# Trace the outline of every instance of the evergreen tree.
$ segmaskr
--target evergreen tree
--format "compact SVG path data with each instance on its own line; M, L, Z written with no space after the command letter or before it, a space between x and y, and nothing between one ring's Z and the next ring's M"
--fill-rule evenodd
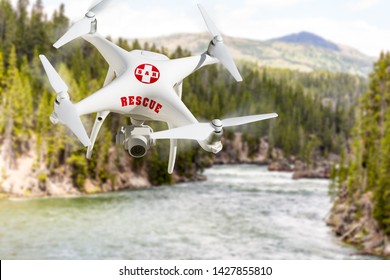
M2 84L4 75L4 65L3 54L1 50L0 52L0 89L2 89L2 85L4 84Z
M8 62L8 55L10 52L11 48L16 42L17 35L16 30L17 27L16 22L16 14L9 0L1 0L0 3L0 49L2 50L5 57L5 61Z
M3 91L3 87L4 69L4 64L2 51L0 49L0 135L4 132L5 118L4 107L5 99Z
M34 53L46 53L47 48L49 39L48 36L48 32L44 29L47 28L47 24L45 24L45 18L44 9L43 5L42 0L36 0L32 8L29 25L29 32L27 38L27 54L30 60L34 58Z
M346 175L338 176L340 189L346 184L350 204L357 208L357 212L363 212L362 205L358 203L361 197L366 193L372 193L374 206L373 216L387 235L390 235L390 155L390 105L390 53L382 53L379 59L374 66L374 71L371 75L369 89L365 95L361 98L358 120L353 130L352 155L353 155L348 163L349 169ZM338 172L344 172L343 168Z
M29 0L18 0L17 3L17 8L16 12L17 16L16 27L16 35L17 33L16 41L15 45L18 46L17 52L18 56L18 57L22 57L26 52L28 48L29 33L30 31L28 21L28 13L27 9L29 4Z

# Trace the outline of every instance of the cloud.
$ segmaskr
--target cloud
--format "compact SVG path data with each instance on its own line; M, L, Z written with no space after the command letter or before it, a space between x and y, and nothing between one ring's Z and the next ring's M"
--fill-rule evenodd
M135 8L126 1L118 1L117 5L107 10L103 13L98 15L98 29L101 34L106 35L112 35L113 37L132 38L137 38L154 37L164 35L169 35L173 33L186 32L201 32L207 30L195 6L190 5L190 9L182 8L173 9L169 6L160 5L152 7L146 5ZM197 16L199 21L196 20Z
M274 1L268 0L244 0L239 2L239 6L236 8L232 8L232 5L229 6L224 3L218 3L218 10L224 12L224 14L230 14L232 13L240 17L240 22L244 18L246 19L250 17L259 17L259 11L280 10L284 10L288 8L301 5L308 2L312 2L315 0L272 0Z
M250 8L285 8L313 0L265 0L247 0L245 1L244 1L246 6Z
M350 7L354 10L365 10L374 6L381 2L383 0L360 0L356 1L352 1L354 2L350 4Z

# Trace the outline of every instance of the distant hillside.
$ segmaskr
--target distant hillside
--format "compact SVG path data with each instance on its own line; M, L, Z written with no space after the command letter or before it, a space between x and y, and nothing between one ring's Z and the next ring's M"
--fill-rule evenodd
M299 44L304 44L311 45L322 48L335 51L340 51L340 47L336 44L325 39L315 34L308 32L302 32L294 34L293 34L271 40L269 41L280 42Z
M372 70L372 65L375 58L367 56L352 48L332 43L313 34L305 32L272 40L262 41L224 36L226 42L235 58L239 60L254 62L261 66L265 66L277 68L286 68L308 72L321 69L333 72L340 72L367 76ZM158 47L163 46L172 51L179 46L194 53L200 53L205 51L210 39L209 35L205 33L198 34L177 34L163 37L143 39L140 40L141 43L154 43Z

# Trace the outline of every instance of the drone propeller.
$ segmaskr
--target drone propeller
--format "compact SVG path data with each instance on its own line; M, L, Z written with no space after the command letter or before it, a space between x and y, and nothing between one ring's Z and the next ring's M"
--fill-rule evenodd
M111 0L94 0L90 5L88 9L88 11L91 11L95 13L102 11L106 6L109 2Z
M48 60L44 55L40 55L39 57L41 61L49 80L49 81L57 95L55 108L53 114L55 120L57 119L69 128L76 136L80 140L84 146L89 146L91 143L89 138L79 116L77 109L73 103L70 100L68 93L68 87L55 70Z
M204 140L213 132L221 132L224 127L230 127L237 126L250 123L264 120L278 117L277 113L270 113L272 114L267 114L247 116L232 118L221 120L216 119L209 123L198 123L167 130L154 133L150 137L157 140L160 139L181 139L196 140L200 141Z
M208 15L205 9L198 3L198 7L202 15L207 26L209 31L213 38L209 47L208 53L212 56L218 59L231 74L235 78L237 82L241 82L243 80L231 55L228 49L225 45L221 34L217 28L214 23Z
M53 46L56 48L59 48L71 41L81 36L91 33L96 33L97 23L95 15L98 12L102 11L109 2L111 0L94 0L91 4L84 18L78 21L73 25L70 28Z
M48 60L44 55L39 55L39 57L46 73L48 77L50 83L54 90L57 94L66 93L68 92L68 88L64 81L61 78Z

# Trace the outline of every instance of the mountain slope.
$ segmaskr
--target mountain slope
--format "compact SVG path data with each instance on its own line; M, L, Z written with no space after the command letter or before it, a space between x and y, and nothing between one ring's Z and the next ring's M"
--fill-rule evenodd
M254 40L224 36L225 41L236 59L256 63L260 66L266 66L276 68L285 68L309 72L315 70L327 70L333 72L341 72L366 76L372 71L372 66L374 58L367 56L352 48L330 43L324 39L320 40L316 43L311 42L309 45L307 41L302 42L302 36L288 37L265 41ZM168 36L155 38L141 39L141 43L154 43L158 47L164 46L170 50L174 50L179 46L189 50L194 53L200 53L206 50L210 39L209 35L204 32L199 34L176 34ZM324 42L328 42L328 47L323 46ZM307 37L313 39L312 35ZM321 42L322 46L318 46Z
M297 44L302 44L311 45L322 48L335 51L340 51L340 47L336 44L325 39L315 34L308 32L303 31L303 32L293 34L274 39L270 40L271 41L277 42L281 42Z

